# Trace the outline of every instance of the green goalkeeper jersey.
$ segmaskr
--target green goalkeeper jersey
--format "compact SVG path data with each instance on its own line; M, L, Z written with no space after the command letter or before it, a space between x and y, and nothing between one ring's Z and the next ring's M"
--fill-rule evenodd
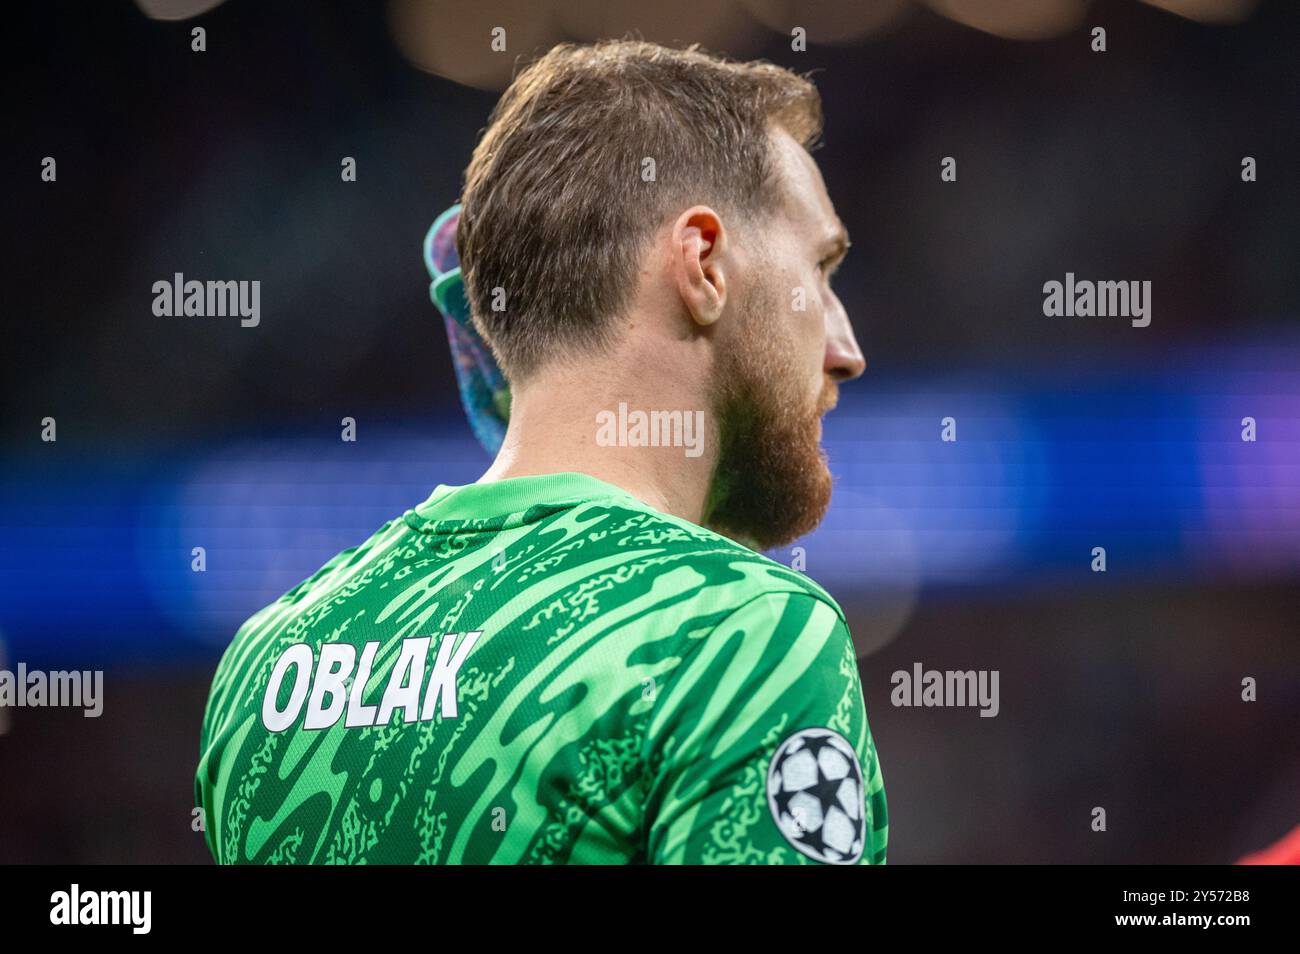
M202 728L195 790L211 852L220 863L882 863L888 832L885 796L851 641L838 604L806 577L699 526L652 510L622 490L588 476L568 473L436 489L429 499L343 554L242 625L216 669Z

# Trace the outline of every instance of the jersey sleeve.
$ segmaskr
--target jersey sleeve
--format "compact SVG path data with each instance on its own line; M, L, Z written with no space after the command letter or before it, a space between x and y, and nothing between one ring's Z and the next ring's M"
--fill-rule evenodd
M841 614L833 605L811 593L772 592L746 602L692 646L665 685L650 721L647 737L650 782L646 802L647 858L656 864L860 864L885 862L887 823L883 784L867 718L853 645Z

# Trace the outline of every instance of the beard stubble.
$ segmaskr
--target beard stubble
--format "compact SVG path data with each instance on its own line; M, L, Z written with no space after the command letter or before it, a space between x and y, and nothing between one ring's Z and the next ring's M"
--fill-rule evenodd
M822 521L831 500L832 480L821 444L821 416L837 402L837 384L827 376L816 399L810 402L793 361L795 349L782 337L767 330L774 312L767 295L755 295L756 301L742 311L746 322L740 346L723 351L716 362L712 401L720 448L705 521L710 528L762 551L783 546L813 530Z

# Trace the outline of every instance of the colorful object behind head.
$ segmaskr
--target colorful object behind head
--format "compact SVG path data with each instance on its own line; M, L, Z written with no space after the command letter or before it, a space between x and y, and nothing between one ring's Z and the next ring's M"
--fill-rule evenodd
M455 237L461 206L457 203L437 218L426 235L423 246L424 261L431 277L430 296L444 318L462 402L476 437L489 453L495 455L501 446L509 416L510 396L508 385L489 348L474 327L459 268Z

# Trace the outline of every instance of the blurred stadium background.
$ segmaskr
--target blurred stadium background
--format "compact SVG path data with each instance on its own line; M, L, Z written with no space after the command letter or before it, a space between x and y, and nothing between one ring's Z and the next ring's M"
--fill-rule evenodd
M561 39L637 34L815 70L828 119L819 161L855 249L837 284L871 363L827 424L837 495L829 518L799 555L849 612L891 805L891 862L1227 862L1278 838L1300 817L1300 215L1300 4L1246 0L823 2L507 2L275 3L143 0L102 4L28 3L8 8L4 174L7 241L0 505L0 668L106 668L104 716L24 708L0 716L0 862L206 861L206 848L191 828L192 775L208 678L224 645L247 616L441 484L472 481L488 463L461 414L441 323L429 301L419 242L433 217L456 198L462 166L516 60ZM1001 715L890 706L890 674L917 662L938 669L1000 669ZM1069 270L1081 277L1153 281L1154 321L1044 318L1041 286ZM154 318L150 285L180 270L186 277L261 280L262 321ZM939 159L958 157L959 182L939 182ZM39 183L39 160L57 157L58 184ZM489 51L491 27L507 28L508 54ZM958 443L938 441L942 417L958 419ZM1107 28L1108 53L1089 51L1091 27ZM790 51L791 27L808 28L808 52ZM340 182L341 157L357 158L358 182ZM208 572L190 572L191 547L206 547ZM1108 833L1089 830L1091 808L1107 808ZM1245 676L1259 680L1259 702L1239 701ZM1241 182L1240 160L1257 158L1259 182ZM192 26L207 29L207 53L190 52ZM358 442L339 441L342 417L357 419ZM1108 572L1090 572L1093 546L1107 548ZM43 417L57 418L58 443L39 440ZM1258 443L1239 440L1244 416L1258 420Z

